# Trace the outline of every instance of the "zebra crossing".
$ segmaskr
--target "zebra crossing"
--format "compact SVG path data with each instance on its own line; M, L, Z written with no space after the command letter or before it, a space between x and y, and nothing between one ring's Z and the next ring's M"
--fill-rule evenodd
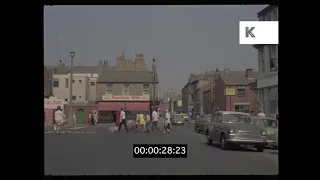
M62 131L59 133L64 134L96 134L96 132L92 132L88 131L89 132L79 131ZM47 134L52 134L57 132L55 131L47 131L43 133Z

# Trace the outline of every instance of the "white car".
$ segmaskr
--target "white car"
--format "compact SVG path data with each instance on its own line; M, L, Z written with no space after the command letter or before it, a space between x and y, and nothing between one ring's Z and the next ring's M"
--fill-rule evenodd
M275 132L275 146L278 147L278 128Z

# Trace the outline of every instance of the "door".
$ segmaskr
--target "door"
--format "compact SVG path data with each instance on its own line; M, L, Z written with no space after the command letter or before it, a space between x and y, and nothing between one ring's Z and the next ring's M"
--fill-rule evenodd
M84 124L85 119L84 114L84 110L80 108L79 110L78 108L78 114L77 119L76 123L77 121L77 124Z

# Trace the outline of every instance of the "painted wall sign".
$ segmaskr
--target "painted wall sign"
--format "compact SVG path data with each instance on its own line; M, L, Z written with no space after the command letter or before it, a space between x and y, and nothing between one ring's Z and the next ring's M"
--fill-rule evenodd
M148 95L140 96L136 96L122 95L118 96L110 95L103 95L102 98L103 101L148 101L150 100L150 96Z

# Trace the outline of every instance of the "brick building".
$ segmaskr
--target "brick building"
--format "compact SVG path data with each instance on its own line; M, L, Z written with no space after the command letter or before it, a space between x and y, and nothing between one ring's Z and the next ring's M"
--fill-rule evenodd
M254 99L255 95L253 90L250 88L249 84L253 82L255 78L259 76L258 72L253 71L253 69L246 69L246 71L232 71L229 69L225 69L224 71L220 71L216 72L216 79L215 86L216 84L215 96L216 104L220 110L229 111L250 112L254 110L254 104L255 100ZM226 96L226 89L232 90L236 93L231 96Z

